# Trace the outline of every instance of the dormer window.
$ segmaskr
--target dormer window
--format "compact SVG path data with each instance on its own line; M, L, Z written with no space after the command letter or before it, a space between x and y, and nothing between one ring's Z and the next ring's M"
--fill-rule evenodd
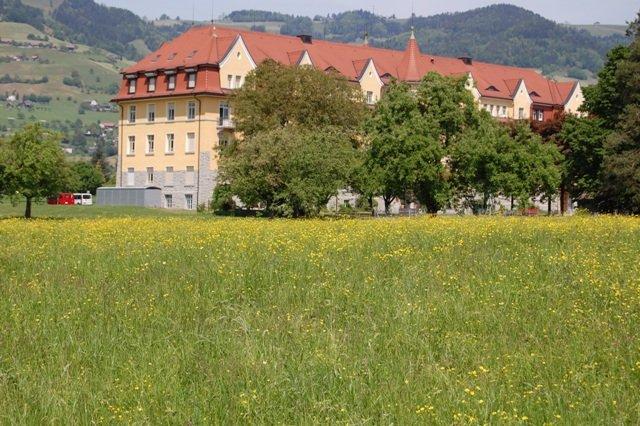
M175 90L176 86L176 78L175 74L168 76L167 83L168 90Z
M187 78L188 82L187 83L187 87L190 89L192 89L196 87L196 74L195 72L191 72L187 74Z
M374 95L372 91L367 91L366 94L366 100L367 104L372 105L374 104Z
M156 77L148 77L148 91L151 92L155 92L156 88Z
M136 78L132 78L130 79L129 80L128 93L131 94L135 94L136 92L136 84L137 80Z

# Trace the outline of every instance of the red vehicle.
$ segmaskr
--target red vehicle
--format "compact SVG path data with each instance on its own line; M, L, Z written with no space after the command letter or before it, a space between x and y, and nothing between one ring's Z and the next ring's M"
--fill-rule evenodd
M70 193L62 193L60 194L59 194L58 198L49 198L48 200L48 204L53 205L75 205L74 194Z

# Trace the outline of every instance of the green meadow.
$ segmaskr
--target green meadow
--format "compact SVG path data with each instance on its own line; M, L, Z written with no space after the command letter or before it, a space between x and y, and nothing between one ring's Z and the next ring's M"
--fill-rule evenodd
M619 217L531 218L429 218L366 220L297 220L222 219L203 215L160 214L155 211L89 209L84 211L37 206L34 212L44 218L31 221L9 218L15 211L3 206L0 228L0 424L87 424L91 423L176 424L559 424L638 424L640 420L640 219Z

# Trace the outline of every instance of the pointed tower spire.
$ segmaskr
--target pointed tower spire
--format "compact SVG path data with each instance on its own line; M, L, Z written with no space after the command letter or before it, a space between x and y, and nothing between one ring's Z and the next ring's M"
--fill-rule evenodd
M419 63L422 61L422 57L419 45L416 38L413 26L411 29L411 34L409 39L402 59L398 67L398 75L401 80L411 82L418 82L421 78Z
M363 45L368 46L369 46L369 34L367 30L364 34L364 36Z

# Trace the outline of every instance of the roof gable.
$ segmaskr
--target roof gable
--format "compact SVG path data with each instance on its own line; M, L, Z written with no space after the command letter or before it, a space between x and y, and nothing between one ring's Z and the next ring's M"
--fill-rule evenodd
M229 48L225 54L223 58L219 63L220 68L224 67L233 57L235 52L240 51L245 55L248 60L253 68L256 68L257 66L253 58L249 52L242 36L239 34L233 44Z

